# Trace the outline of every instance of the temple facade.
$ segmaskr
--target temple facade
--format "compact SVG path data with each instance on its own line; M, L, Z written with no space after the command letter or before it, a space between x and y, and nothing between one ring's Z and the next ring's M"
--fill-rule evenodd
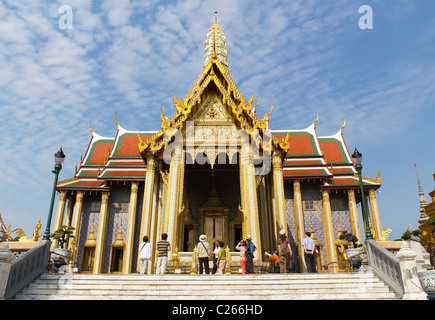
M133 131L123 128L114 117L114 137L102 137L92 130L90 122L91 139L72 178L58 183L57 188L59 198L54 230L63 225L72 225L75 229L74 239L68 245L73 248L73 259L82 272L103 273L132 273L138 270L138 247L144 234L148 236L152 244L152 267L156 262L155 245L163 232L167 233L173 251L190 257L201 234L207 235L210 245L220 239L233 252L236 244L249 234L257 248L255 259L257 264L265 259L265 253L276 250L279 233L283 229L293 245L295 269L304 273L301 244L305 231L312 231L319 249L318 266L341 260L339 233L345 230L354 234L362 241L359 216L357 207L363 196L367 199L371 226L376 239L380 237L382 231L375 191L380 187L380 179L363 178L365 194L361 196L358 176L343 137L344 125L332 136L318 137L316 130L319 115L306 129L273 130L269 129L269 117L273 116L273 105L263 117L256 113L260 101L252 96L246 99L242 96L229 73L226 40L224 30L216 21L208 30L206 39L203 70L184 98L173 97L174 114L168 118L161 108L161 128L157 131ZM154 266L147 272L154 273Z

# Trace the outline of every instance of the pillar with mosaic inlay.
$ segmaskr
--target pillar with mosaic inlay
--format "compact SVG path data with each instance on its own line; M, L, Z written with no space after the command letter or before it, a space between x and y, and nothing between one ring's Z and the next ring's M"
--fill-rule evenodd
M65 207L67 198L66 195L66 191L61 191L59 197L58 207L57 209L55 221L53 231L55 231L61 228L64 217ZM52 246L53 248L57 248L59 243L59 241L58 240L54 240Z
M375 190L373 189L369 189L369 204L371 220L372 224L372 228L375 232L375 239L379 241L382 235L381 233L382 231L381 224L380 220L378 207Z
M322 190L322 215L324 235L326 254L327 263L333 262L337 262L337 254L335 248L335 243L333 226L332 219L331 207L329 194L329 190ZM336 271L334 264L332 270Z
M134 249L134 235L136 220L137 198L138 186L138 182L131 182L131 192L130 196L128 222L126 241L126 249L123 269L125 274L128 274L132 272L133 257Z
M73 212L72 223L72 227L74 227L73 235L76 242L77 244L80 232L80 226L82 214L82 209L84 192L82 191L78 191L76 195L76 199L74 208ZM72 239L71 237L70 240Z
M298 254L298 259L300 268L300 272L306 272L306 267L304 261L304 257L303 250L301 244L305 232L304 227L303 208L301 192L301 184L300 180L296 179L297 180L293 180L293 185L294 197L293 201L294 207L295 231L295 238L297 246Z
M361 233L360 230L358 216L357 206L355 196L355 192L353 189L349 189L348 192L348 200L349 212L351 224L351 230L352 234L356 236L359 240L358 243L362 243Z
M98 231L96 247L95 252L95 259L93 271L94 274L102 273L104 265L104 253L105 249L106 237L108 225L108 212L109 192L103 192L102 195L100 210L98 227Z
M242 150L240 167L241 173L241 185L243 182L244 188L244 192L240 195L245 198L243 199L244 207L244 212L247 218L244 222L248 224L247 232L251 235L253 242L257 249L254 260L258 261L262 261L262 251L259 220L258 207L258 199L257 194L255 170L251 152L246 146L242 146Z
M165 222L164 231L168 236L168 240L171 245L171 253L175 251L175 246L177 242L176 238L178 225L179 203L180 189L180 181L183 163L182 158L182 150L178 149L175 149L175 152L172 157L169 170L169 175L167 185L166 201L165 210Z

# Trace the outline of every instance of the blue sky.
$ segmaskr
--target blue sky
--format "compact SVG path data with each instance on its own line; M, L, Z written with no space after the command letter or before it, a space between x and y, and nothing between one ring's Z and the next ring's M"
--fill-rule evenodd
M105 1L65 0L61 1L3 0L0 4L0 162L2 170L0 182L0 211L5 224L23 228L29 236L40 216L45 230L53 181L53 156L61 145L67 156L59 180L73 177L74 167L87 148L90 138L88 123L92 119L92 129L99 135L113 137L117 131L112 116L117 111L117 120L126 130L158 130L160 125L160 107L162 103L166 114L173 114L172 96L184 97L202 70L205 37L216 8L227 37L230 73L244 96L259 95L262 101L257 111L269 111L271 102L275 108L269 124L272 129L304 129L314 121L318 111L317 133L322 137L337 133L346 118L344 134L348 149L352 152L356 146L363 155L363 175L375 178L381 171L382 189L377 195L382 227L393 229L390 239L399 238L410 223L416 228L419 215L419 200L414 160L417 165L423 189L429 202L427 193L435 189L433 177L435 152L432 142L434 136L435 94L435 2L431 0L340 0L330 1L312 0L272 1L148 1L118 0ZM373 30L363 30L357 25L361 15L358 10L364 4L373 8ZM68 30L59 29L59 7L69 5L73 10L73 28Z

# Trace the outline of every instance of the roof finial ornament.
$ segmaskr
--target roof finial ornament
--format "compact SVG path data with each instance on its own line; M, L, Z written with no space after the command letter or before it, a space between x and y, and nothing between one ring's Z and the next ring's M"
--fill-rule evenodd
M344 123L340 130L341 135L342 133L342 132L346 125L346 121L344 117L343 119Z
M114 115L114 122L118 127L119 129L119 124L116 119L116 113L118 112L115 112Z
M215 10L215 14L214 21L212 21L216 24L218 24L219 20L218 19L217 13L218 13L217 9Z
M319 116L317 111L316 113L316 118L314 122L313 123L314 128L316 128L316 123L318 122Z
M91 124L92 120L90 120L89 125L89 129L92 134L94 132L91 127Z

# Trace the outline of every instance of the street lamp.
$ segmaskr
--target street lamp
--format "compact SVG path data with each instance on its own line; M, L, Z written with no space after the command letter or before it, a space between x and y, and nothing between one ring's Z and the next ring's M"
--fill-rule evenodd
M55 163L54 170L52 171L55 175L55 179L53 187L52 195L49 212L46 228L44 235L42 239L43 240L50 240L50 229L52 214L54 204L56 189L57 184L58 180L58 175L62 168L62 164L65 158L65 154L63 153L62 146L59 151L54 155L55 159Z
M352 155L353 162L355 165L355 167L358 172L360 187L362 197L361 201L362 205L362 209L365 221L366 232L366 240L374 240L374 239L371 232L368 215L364 191L361 171L362 173L362 154L358 152L358 151L355 147L355 151Z

